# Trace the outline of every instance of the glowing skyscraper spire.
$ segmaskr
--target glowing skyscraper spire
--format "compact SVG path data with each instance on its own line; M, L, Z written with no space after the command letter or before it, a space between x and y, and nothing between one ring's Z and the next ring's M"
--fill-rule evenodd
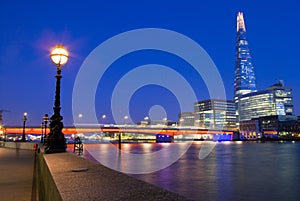
M243 14L242 12L239 12L237 16L237 32L240 30L244 30L242 31L246 32L245 24Z
M248 44L248 42L246 36L246 29L244 20L243 13L239 12L237 16L237 30L236 51L236 62L235 73L234 88L235 98L237 98L237 96L256 91L255 77L254 68L252 62L252 58L250 54L250 50Z
M237 121L239 121L239 112L238 107L239 97L242 95L256 91L255 77L254 68L252 62L252 58L250 54L250 51L248 43L246 36L246 29L243 14L242 12L239 12L237 16L237 24L236 53L236 62L235 69L234 90L234 94L236 106L236 109Z

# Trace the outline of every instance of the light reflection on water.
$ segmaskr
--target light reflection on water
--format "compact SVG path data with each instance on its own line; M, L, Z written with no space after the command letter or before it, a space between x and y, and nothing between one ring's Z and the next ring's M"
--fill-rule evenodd
M128 174L146 174L158 171L165 168L169 166L175 162L187 151L192 142L184 142L182 143L175 143L152 144L144 144L146 143L138 144L122 144L122 152L112 144L103 144L96 146L94 145L93 147L87 146L85 149L92 157L102 164L112 169Z
M277 201L288 200L300 200L300 174L299 170L300 166L300 143L284 142L285 143L275 142L258 143L256 142L247 142L239 143L235 142L219 143L207 157L201 160L199 158L199 151L204 142L194 142L180 159L170 166L166 168L156 172L148 174L136 174L131 176L178 193L188 198L196 200L256 200L273 200ZM170 145L162 144L141 143L143 144L122 144L122 149L128 152L138 154L155 152L163 148L163 146L176 146L176 142ZM98 145L85 145L92 149L102 145L100 155L107 154L106 149L106 144Z

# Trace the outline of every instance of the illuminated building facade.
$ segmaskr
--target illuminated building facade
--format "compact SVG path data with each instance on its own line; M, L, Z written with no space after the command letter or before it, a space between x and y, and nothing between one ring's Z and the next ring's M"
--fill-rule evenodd
M244 20L243 13L239 12L237 16L237 25L236 54L235 76L234 83L234 96L235 100L236 108L237 121L239 122L239 118L238 107L239 96L256 91L255 77L254 68L252 62L252 58L250 54L250 51L248 43L246 36L246 29Z
M249 140L253 140L260 139L262 136L260 123L258 118L257 118L249 120L240 122L239 127L239 135L240 133L239 139L243 140L247 139Z
M195 124L196 127L211 129L224 129L231 130L236 128L235 104L234 101L228 100L227 100L210 99L210 100L201 101L194 104Z
M240 95L238 105L239 121L245 121L264 116L281 115L294 115L292 91L291 87L285 87L282 81L280 81L273 85L266 90L262 91L254 92L243 95Z
M246 121L244 121L240 122L240 139L254 140L258 139L267 138L275 139L280 137L282 139L286 139L299 138L300 136L300 123L297 117L298 116L288 115L275 115L271 116L268 116L256 118Z
M263 137L272 138L281 137L287 135L297 135L297 131L299 122L294 115L294 111L292 91L291 87L285 87L282 81L280 81L267 89L262 91L257 91L256 86L254 69L248 43L246 36L246 30L243 13L239 12L237 16L237 23L236 54L235 76L234 83L234 99L236 110L237 127L239 131L241 139L258 139Z
M243 95L240 95L238 104L240 121L239 124L240 139L254 139L252 140L263 138L277 138L279 137L284 138L299 137L299 122L296 116L294 116L293 96L291 87L284 86L283 81L279 81L279 82L273 85L266 90L254 92Z
M195 116L193 112L183 112L178 115L179 118L178 125L178 126L185 127L185 126L190 127L194 126L194 124Z

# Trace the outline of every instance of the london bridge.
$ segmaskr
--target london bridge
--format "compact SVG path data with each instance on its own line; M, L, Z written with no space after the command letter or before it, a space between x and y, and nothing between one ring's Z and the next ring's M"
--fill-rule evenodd
M229 140L233 140L235 130L210 129L198 128L175 127L159 126L148 126L126 125L111 125L107 126L93 125L87 126L64 127L63 132L66 136L69 135L80 135L84 137L86 135L97 134L101 135L110 134L113 138L115 134L117 135L121 132L126 138L126 134L137 137L134 139L140 139L147 135L150 140L161 136L165 137L165 136L177 139L214 140L225 141ZM42 136L40 135L44 132L41 127L26 127L25 135ZM6 127L7 136L12 135L21 135L23 131L23 127Z

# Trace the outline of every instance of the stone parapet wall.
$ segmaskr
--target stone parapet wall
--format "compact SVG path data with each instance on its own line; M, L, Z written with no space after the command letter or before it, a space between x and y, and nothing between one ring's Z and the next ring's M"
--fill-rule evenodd
M44 154L40 153L37 156L37 182L38 190L37 188L38 196L39 200L48 201L62 201L62 199L59 191L58 190L55 182L50 171L44 158Z
M177 194L139 180L122 173L110 169L102 165L85 159L70 153L58 153L54 154L42 154L51 174L61 198L65 201L102 200L187 200L187 199ZM44 167L40 167L44 173L47 173L46 168ZM50 176L45 175L46 179L49 180ZM56 195L56 191L52 192L47 192ZM51 200L60 200L57 196L56 198ZM49 185L52 187L53 185L50 181ZM43 186L46 188L48 185Z

